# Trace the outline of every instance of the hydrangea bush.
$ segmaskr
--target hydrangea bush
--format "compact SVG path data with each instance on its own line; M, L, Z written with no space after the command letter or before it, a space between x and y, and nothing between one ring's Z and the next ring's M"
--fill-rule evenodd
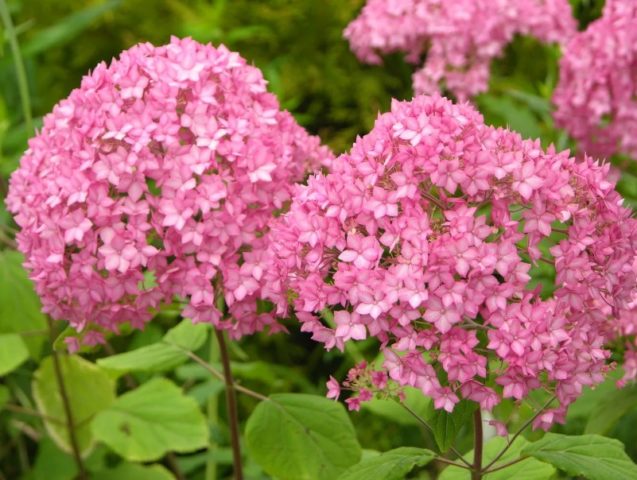
M17 233L0 207L0 377L0 436L0 469L6 478L245 478L292 480L390 480L416 475L437 478L577 478L634 480L637 472L631 427L637 385L616 391L637 377L637 221L614 188L607 164L526 139L511 130L489 126L473 106L441 97L440 88L464 100L487 87L489 63L517 33L569 44L556 102L577 107L558 118L587 123L578 138L588 151L629 151L634 5L626 0L609 0L604 17L578 35L567 0L371 0L346 32L360 58L378 62L382 53L401 49L425 67L414 76L417 90L432 93L393 103L390 112L378 116L374 128L338 158L300 127L267 90L261 71L230 50L174 37L168 45L138 44L107 65L102 63L45 118L10 180L6 203L21 230ZM287 13L287 0L262 5L263 18L297 19L309 14L307 51L328 45L301 79L321 83L351 110L359 107L347 88L336 88L330 66L336 57L328 39L341 36L342 24L322 35L331 18L319 0ZM258 22L235 29L224 24L225 1L176 6L185 16L197 11L196 21L183 31L201 32L211 20L218 27L205 38L259 39L270 50L286 36ZM38 32L24 52L30 55L70 34L120 3L108 2L83 9L52 29ZM16 68L26 130L30 132L29 76L23 67L11 10L0 0L0 17ZM527 101L518 129L536 112L553 128L546 102L513 83L493 94L496 107L514 108L507 95ZM294 93L277 58L262 63L277 92L285 90L300 113L317 112L312 91ZM318 123L346 138L358 119L335 111L329 101ZM304 333L277 337L257 336L228 348L224 328L234 337L292 324ZM0 141L14 149L21 128L7 129L0 107ZM569 422L556 433L522 435L529 426L547 430L569 413ZM384 86L352 75L359 97ZM47 316L67 321L79 335L71 336ZM326 395L316 395L314 380L328 378ZM590 52L577 46L599 28ZM418 440L413 425L425 426L431 432ZM364 415L347 415L341 396L351 411L369 407ZM547 66L540 55L527 71ZM321 356L323 347L346 352ZM284 61L295 63L301 48ZM581 63L595 72L574 71ZM549 96L550 77L541 95ZM104 348L79 349L104 342Z
M128 50L108 66L102 63L44 119L43 129L31 141L18 170L12 175L7 203L21 229L17 241L46 312L56 319L67 319L76 330L85 332L84 341L89 344L102 341L104 330L116 331L122 321L140 327L151 318L161 302L177 297L187 302L183 315L228 329L234 337L260 330L267 325L277 328L270 314L257 312L256 299L262 286L262 256L268 241L266 223L289 200L291 183L302 179L305 169L329 161L331 153L319 144L318 138L309 136L266 90L266 84L259 70L223 46L216 48L187 39L173 38L167 46L140 44ZM224 294L232 319L223 319L215 303L215 297Z
M568 0L464 0L460 1L436 0L368 0L360 15L343 32L356 56L366 63L377 64L381 62L380 54L400 51L405 53L408 61L420 65L424 56L424 65L413 75L413 82L416 93L434 93L443 88L453 93L460 101L487 90L491 61L502 54L505 47L516 35L530 35L544 42L566 42L577 30Z
M618 152L637 158L637 3L631 0L608 0L605 5L602 17L590 24L586 30L575 35L565 46L560 65L559 81L554 92L553 99L556 109L554 114L557 124L568 131L570 135L578 141L582 150L590 155L608 157Z
M394 387L414 386L433 399L436 408L451 412L462 397L477 402L483 410L491 411L503 398L522 400L537 388L546 389L557 397L557 405L536 418L535 426L545 428L564 420L567 408L586 387L602 382L610 353L605 345L626 334L633 334L636 323L637 224L606 177L609 168L588 158L581 162L551 148L543 150L538 141L524 140L514 132L485 125L480 114L468 104L457 105L439 96L420 96L409 102L394 102L390 113L381 115L370 133L358 139L350 152L337 158L329 175L316 174L296 190L291 209L273 228L275 241L267 293L276 303L280 314L285 314L291 301L303 326L317 341L342 350L345 343L376 336L385 359L380 370L360 365L350 372L346 386L357 393L346 400L352 410L378 392L401 392ZM546 264L555 275L548 289L532 285L531 269L541 264ZM325 308L334 312L335 328L330 328L320 318ZM338 388L332 379L329 395L337 396Z

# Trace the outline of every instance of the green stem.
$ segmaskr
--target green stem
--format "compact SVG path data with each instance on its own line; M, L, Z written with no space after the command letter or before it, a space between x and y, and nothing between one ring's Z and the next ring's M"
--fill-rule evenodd
M463 464L455 462L444 457L438 456L434 458L436 459L435 460L445 464L468 470L470 470L470 468Z
M527 459L530 457L524 456L511 461L493 468L489 469L484 469L483 472L485 475L491 473L501 470L515 464Z
M31 104L26 73L18 42L15 28L12 21L10 13L5 0L0 0L0 14L3 23L6 30L14 61L18 86L23 112L24 120L29 133L33 132L33 124L31 110Z
M26 446L23 437L22 438L23 433L21 431L16 438L16 445L18 456L18 461L21 471L25 474L30 471L29 459Z
M397 402L408 412L420 423L429 430L432 434L434 433L433 429L429 423L425 420L413 410L405 404L401 402ZM451 446L450 449L458 458L461 462L465 464L467 468L472 469L473 465L468 462L463 456L455 447Z
M547 407L557 398L553 394L548 400L535 414L524 423L512 437L507 444L496 456L486 467L484 467L483 471L487 471L501 458L512 445L517 438Z
M477 408L474 413L474 459L471 477L472 480L482 480L482 463L484 439L482 421L482 417L480 408Z
M217 464L214 458L213 454L216 449L218 449L218 445L212 436L209 443L206 463L205 480L217 480ZM207 413L209 430L210 429L218 424L218 397L216 393L208 397L207 404ZM209 364L216 363L219 359L219 352L216 339L211 333L209 343Z
M64 426L65 422L61 421L56 418L45 415L36 410L31 409L20 405L12 404L6 404L2 407L7 410L15 413L28 415L40 418L49 422Z
M74 459L79 473L77 478L80 480L88 480L88 476L83 462L76 434L76 427L70 402L64 381L61 364L58 352L53 347L52 352L54 371L65 415L68 433ZM50 331L52 345L55 340L55 335L51 318L47 317Z
M219 346L219 351L222 362L224 379L225 383L226 404L231 444L233 456L234 476L235 480L243 480L240 444L239 423L235 390L235 386L230 366L230 360L223 331L214 328Z
M225 381L224 375L211 366L203 359L189 350L173 342L163 340L165 344L174 346L183 352L187 356L205 369L216 378L222 381ZM247 388L237 383L233 383L232 388L237 391L245 394L259 400L264 401L269 400L269 398L257 392Z

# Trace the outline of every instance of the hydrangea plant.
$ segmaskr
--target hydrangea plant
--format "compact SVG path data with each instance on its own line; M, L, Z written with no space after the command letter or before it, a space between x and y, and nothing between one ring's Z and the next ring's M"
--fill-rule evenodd
M417 64L424 62L422 66L413 76L413 82L416 93L434 93L443 88L454 94L460 101L487 90L491 60L503 54L504 47L517 35L531 35L544 42L566 42L577 30L568 0L465 0L459 1L437 0L369 0L358 17L348 25L344 33L356 55L366 63L377 64L381 62L380 54L400 51L405 53L408 61Z
M473 105L451 101L436 93L441 88L464 100L487 88L489 64L517 34L529 34L547 42L568 43L561 85L556 94L560 122L587 115L585 133L573 135L595 153L600 145L629 150L634 5L626 0L610 0L603 18L578 35L567 0L499 0L495 1L371 0L345 33L360 58L376 63L382 53L403 49L413 63L425 62L414 78L416 90L433 94L391 103L391 111L379 116L373 129L338 158L300 127L267 90L261 71L230 50L174 37L168 45L138 44L108 65L102 63L44 119L10 182L7 204L21 231L0 224L0 243L21 251L46 315L69 322L79 336L57 335L58 325L41 313L17 252L0 250L0 281L16 283L0 304L0 376L39 361L30 390L14 378L0 384L0 407L21 419L10 423L20 464L10 475L66 478L219 478L231 470L235 479L268 475L281 480L397 480L422 467L441 478L554 478L557 468L571 475L604 480L637 479L637 469L619 440L588 434L568 435L538 432L533 443L521 437L527 426L547 430L587 402L605 400L604 429L629 410L636 390L613 390L637 378L637 222L608 177L609 165L525 139L510 129L490 127ZM348 350L343 370L327 381L327 397L321 396L300 367L248 361L241 348L227 349L223 329L235 338L265 329L283 330L283 317L329 349ZM381 453L369 450L367 430L381 421L347 414L341 396L351 411L364 408L396 423L429 427L421 447L401 447ZM152 329L112 342L121 351L104 357L97 347L84 359L79 346L105 343L105 333L124 333L124 323L141 329L154 317ZM291 337L250 341L294 359L309 353ZM22 94L28 91L9 9L0 1L0 14L13 50ZM52 341L43 360L27 338L45 333ZM115 1L72 15L73 29L102 8L115 8ZM576 86L570 85L580 65L599 70ZM252 28L235 31L236 38L256 38L263 30ZM45 438L30 469L31 442ZM207 11L220 19L225 2L215 2ZM254 381L275 392L267 396L250 388ZM225 415L220 415L217 394L226 391ZM218 339L200 356L211 329ZM19 322L12 305L29 305ZM380 449L407 437L388 435ZM250 408L242 440L239 417ZM179 316L184 320L164 333L161 328ZM226 442L232 451L232 465L223 458ZM64 29L54 29L31 45L55 36ZM360 444L351 419L363 430ZM277 69L265 68L277 83ZM238 405L235 393L250 397ZM62 337L71 352L60 351Z
M420 96L409 102L394 102L391 112L380 116L371 132L356 141L351 151L337 158L329 175L316 174L296 190L291 209L273 228L278 241L272 244L271 287L266 292L284 314L291 302L304 329L329 349L376 336L385 359L379 369L364 365L352 370L345 385L356 393L346 400L352 410L376 394L401 396L401 387L412 386L434 400L435 407L451 412L462 398L479 403L481 410L490 411L504 398L521 400L540 387L555 396L558 403L536 418L535 427L549 428L555 421L563 422L567 408L585 388L602 382L610 353L606 346L625 334L633 335L636 321L637 224L607 178L608 167L587 158L579 163L566 152L542 149L538 141L524 140L515 132L485 125L480 114L469 104L455 104L439 96ZM548 285L534 283L531 272L542 264L550 270ZM333 311L334 329L320 319L323 310ZM337 397L339 387L331 380L329 396Z
M329 161L331 154L316 138L309 136L267 91L261 72L224 47L216 48L187 39L173 38L167 46L140 44L124 52L108 66L102 63L44 119L44 127L32 140L11 180L7 203L22 231L16 236L46 313L55 318L68 320L89 345L103 340L103 331L116 331L123 321L141 328L153 315L162 301L171 301L174 296L186 300L184 316L228 329L236 337L268 327L278 328L271 315L257 311L256 299L263 284L262 256L268 241L266 226L273 213L288 201L292 182L301 180L306 169ZM216 296L223 295L231 315L223 319L214 301ZM77 347L75 338L69 338L72 347Z
M637 158L637 4L630 0L608 0L605 5L602 17L590 24L586 30L575 35L565 46L559 69L559 81L554 92L553 101L556 107L554 114L557 124L568 131L570 135L579 142L581 150L591 155L606 157L619 153Z

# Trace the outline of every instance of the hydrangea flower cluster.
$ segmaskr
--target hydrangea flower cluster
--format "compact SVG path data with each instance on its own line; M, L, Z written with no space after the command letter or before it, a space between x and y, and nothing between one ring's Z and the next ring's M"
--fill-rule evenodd
M434 93L443 87L454 94L460 101L487 90L490 64L492 60L502 54L505 47L516 34L531 35L545 42L564 42L577 31L568 0L368 0L359 17L349 24L344 33L356 55L364 62L374 64L381 63L380 54L402 51L410 63L419 64L425 54L424 66L413 75L414 90L418 93Z
M45 118L42 131L33 139L11 179L8 206L22 230L16 237L46 312L58 319L67 319L76 330L88 332L84 339L88 344L101 341L103 329L114 330L124 321L140 328L162 301L170 301L176 296L186 302L184 316L226 328L236 337L275 324L272 315L258 313L256 301L263 279L262 257L267 245L267 222L290 198L292 182L302 179L306 167L331 159L331 153L319 144L318 138L309 136L267 91L261 72L224 46L216 48L187 39L173 38L168 45L157 47L147 43L132 47L109 65L101 64ZM224 294L233 321L222 318L215 305L215 296Z
M574 36L566 46L560 64L560 77L553 99L556 109L554 116L558 125L564 128L579 142L582 149L590 155L606 157L616 153L622 153L637 158L637 3L631 0L607 0L602 17L590 24L586 30Z
M558 404L538 417L536 426L545 427L564 418L567 407L587 385L595 385L603 379L609 354L604 345L624 334L634 334L637 309L637 224L606 177L609 168L587 159L579 163L566 152L542 149L538 141L523 140L517 133L484 125L482 116L468 104L456 105L438 95L393 103L391 112L381 115L370 133L357 140L351 151L334 160L331 173L311 176L306 186L298 186L290 210L272 225L276 236L268 276L272 279L264 293L275 302L280 315L292 304L304 330L328 349L344 347L345 343L376 336L383 355L382 369L363 365L351 371L345 385L357 392L346 401L355 409L375 394L412 386L432 397L436 408L452 411L462 397L476 402L489 411L504 398L523 400L534 389L543 388L555 394ZM550 270L544 289L531 283L541 264ZM338 397L339 385L333 378L328 384L330 397ZM334 329L325 320L327 310L333 311Z

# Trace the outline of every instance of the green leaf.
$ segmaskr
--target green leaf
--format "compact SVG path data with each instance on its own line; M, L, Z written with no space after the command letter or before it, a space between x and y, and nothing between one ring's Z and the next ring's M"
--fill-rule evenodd
M546 116L550 115L552 108L551 103L549 99L526 92L522 90L512 89L506 89L503 93L525 104L529 109L542 116Z
M170 346L158 343L120 354L97 360L98 365L103 368L116 374L121 375L131 371L142 372L160 372L170 370L187 359L186 353L173 346Z
M435 453L429 450L410 447L402 447L386 452L363 461L351 467L337 478L340 480L402 480L415 466L423 466L427 464L435 457Z
M169 451L188 452L204 447L208 442L208 431L205 419L199 410L195 400L184 395L180 388L164 378L156 378L129 392L116 399L110 407L97 415L91 423L91 429L96 439L100 440L121 456L130 461L152 461L158 459Z
M591 480L632 480L637 478L637 467L625 453L624 446L620 441L596 435L589 435L571 436L559 434L548 433L540 440L530 444L523 449L522 453L552 464L558 468L572 475L585 477Z
M637 408L637 388L632 386L614 391L595 407L590 416L586 425L585 433L590 434L606 434L615 426L621 417Z
M66 453L60 450L53 441L48 437L44 437L37 443L38 449L33 467L29 480L68 480L75 479L78 472L77 465L72 455ZM104 465L106 450L97 446L84 461L84 465L89 472L105 469ZM93 475L89 476L93 480Z
M142 465L127 463L123 463L114 468L100 471L92 473L91 480L111 480L115 479L120 480L174 480L175 477L167 469L160 465Z
M176 326L168 331L164 337L164 341L170 344L174 344L184 349L193 351L199 348L206 341L207 335L210 325L201 323L197 324L193 324L191 320L185 319Z
M130 371L147 372L160 372L170 370L187 360L188 356L184 350L194 351L202 346L206 340L209 328L207 324L195 324L186 319L168 331L161 342L136 349L131 351L97 360L98 365L117 374L123 374Z
M0 385L0 409L1 411L5 404L7 404L11 396L10 391L5 385Z
M455 407L451 414L441 409L434 409L433 404L430 404L430 411L427 417L433 431L436 442L441 451L445 452L453 446L454 442L462 427L466 425L471 416L477 407L476 403L465 400L461 400Z
M617 391L616 382L625 374L621 368L617 368L609 373L605 381L593 388L589 387L585 387L581 396L572 404L569 407L567 415L567 422L579 417L590 417L592 413L600 403L604 402L604 399Z
M552 477L555 472L555 468L551 465L539 461L533 458L527 458L527 459L498 471L488 474L482 476L483 480L546 480ZM496 468L514 460L520 457L522 449L529 444L527 440L519 436L500 459L490 468ZM483 455L483 467L489 464L507 444L507 440L502 437L494 437L485 444ZM443 471L437 480L471 480L471 475L469 471L460 467L448 466ZM465 455L465 459L471 463L473 462L474 452L472 449L468 454Z
M23 338L31 356L36 359L38 358L47 334L47 324L45 316L42 314L40 302L26 273L22 266L24 259L20 253L13 251L5 250L0 252L0 333L42 333L42 335L31 335Z
M105 13L119 5L122 0L111 0L104 3L93 5L73 13L57 22L50 27L41 30L29 41L22 46L22 54L26 57L45 51L55 46L67 42L89 27L91 23Z
M350 466L357 463L361 456L361 448L357 440L353 426L342 405L322 397L304 394L274 394L266 401L260 403L249 418L246 428L246 441L253 458L267 473L281 480L332 480Z
M610 373L607 379L601 384L594 388L586 387L581 395L569 408L567 415L567 422L579 418L583 418L587 421L584 433L597 434L606 434L616 425L619 419L637 407L637 388L633 385L618 390L616 383L624 374L623 369L619 368Z
M316 387L305 378L301 371L296 368L271 363L263 361L255 361L253 362L231 362L231 368L234 376L238 379L256 381L266 384L274 389L281 390L292 385L300 386L299 390L306 391L311 391ZM192 363L188 363L177 368L175 372L178 379L187 381L198 380L206 380L210 378L210 372L198 364ZM212 363L213 367L219 370L222 368L221 363Z
M225 388L224 382L215 378L211 378L207 381L196 385L189 389L187 393L189 397L195 399L200 406L206 405L209 399L214 396L215 397L221 393Z
M480 111L484 111L485 115L489 122L493 121L492 116L494 115L501 118L506 126L520 133L526 138L539 138L542 132L538 120L529 109L508 97L504 96L497 96L488 93L478 97L478 104L481 106ZM495 123L502 123L501 121Z
M29 352L25 344L20 335L16 334L0 334L0 376L6 375L15 369L29 358Z
M362 407L393 422L403 425L420 425L419 421L402 406L398 401L390 399L375 399L368 402L363 402ZM430 406L431 402L430 397L424 396L420 390L410 387L404 389L405 397L404 403L422 418L427 419L431 412Z
M105 372L95 365L77 356L58 355L65 388L76 427L75 431L80 450L84 456L90 451L94 443L89 425L89 421L94 415L110 405L115 398L115 383ZM33 394L38 410L43 414L58 421L54 422L45 419L44 423L51 437L62 450L68 453L72 453L68 430L66 426L66 417L62 398L55 373L53 358L48 356L42 362L39 368L35 373L33 384Z
M72 337L77 339L80 345L78 350L73 353L80 354L89 354L98 351L101 347L101 345L93 345L93 346L83 343L83 339L90 330L85 330L80 333L74 328L69 325L61 332L60 332L53 342L52 348L57 352L66 353L68 350L65 340Z
M60 451L52 440L45 437L38 444L38 450L32 472L33 480L67 480L75 478L77 471L76 464L72 456L66 454Z

